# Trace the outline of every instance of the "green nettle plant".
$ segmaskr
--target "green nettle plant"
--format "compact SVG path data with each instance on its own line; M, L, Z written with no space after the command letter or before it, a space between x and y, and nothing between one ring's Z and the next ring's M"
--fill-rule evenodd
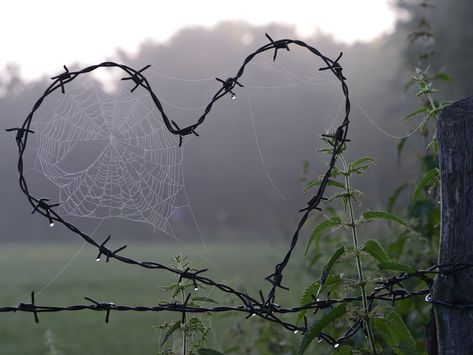
M179 319L163 323L155 327L164 334L161 341L160 346L164 349L157 354L162 355L212 355L220 353L211 349L204 348L210 329L208 325L212 314L208 313L204 317L184 315ZM203 288L199 283L195 283L190 280L183 279L179 281L166 286L161 286L164 291L170 294L170 299L162 300L161 303L179 303L191 306L206 302L211 303L216 303L216 301L207 297L191 297L191 293ZM184 271L198 271L191 267L187 256L177 255L174 258L171 267Z
M321 258L321 236L338 244L336 249L323 266L319 279L308 286L302 295L301 306L325 299L339 299L347 297L359 297L362 302L344 302L334 307L321 318L315 318L304 335L299 348L299 354L303 354L314 340L319 338L322 331L326 329L337 332L347 328L346 323L356 326L361 321L365 338L361 335L354 337L343 345L334 344L333 354L369 353L376 354L386 353L407 354L417 354L416 345L402 318L394 308L373 300L370 295L380 281L396 272L415 272L414 268L392 259L379 242L373 239L362 241L360 233L366 225L379 220L383 220L398 224L408 233L410 229L409 224L392 212L366 210L358 214L356 210L364 193L352 187L351 178L356 175L363 175L367 169L375 164L373 157L363 157L350 163L345 160L342 150L338 156L338 164L333 170L328 184L334 192L326 201L328 216L315 226L308 240L305 253L309 256L309 265L315 265ZM320 151L331 154L334 148L334 143L328 134L323 139L329 146ZM306 191L319 186L322 182L323 176L308 182ZM300 321L307 317L307 311L303 310L297 315ZM342 207L340 214L333 208L334 203ZM324 255L331 243L324 243L323 249Z

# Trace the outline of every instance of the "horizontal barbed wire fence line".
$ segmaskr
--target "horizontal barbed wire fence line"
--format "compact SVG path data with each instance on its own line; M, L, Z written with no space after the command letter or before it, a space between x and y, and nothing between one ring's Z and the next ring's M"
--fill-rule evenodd
M163 270L177 275L180 281L186 279L191 281L196 289L198 283L216 288L224 293L234 295L242 305L236 306L200 307L189 305L190 294L184 303L160 304L156 306L130 306L120 305L110 302L99 302L86 297L90 304L85 306L80 304L64 307L36 305L34 291L32 291L30 303L21 303L13 307L0 307L0 312L26 312L33 313L35 321L39 322L38 313L91 310L105 312L108 323L111 311L159 312L167 311L181 313L184 322L186 313L223 312L238 312L246 314L246 318L258 316L275 323L291 331L305 333L308 328L306 316L302 326L281 320L281 315L307 310L316 312L320 309L330 308L335 304L360 301L362 297L348 297L340 299L314 300L310 304L288 308L282 307L275 302L278 287L288 290L282 283L284 271L298 242L300 232L313 210L321 210L318 206L324 199L324 194L338 155L342 150L347 142L350 108L349 92L346 80L342 73L343 69L339 62L342 53L334 60L327 57L313 47L300 40L284 39L274 41L266 34L269 42L246 57L236 75L225 79L215 78L223 86L216 92L195 123L183 128L168 118L159 99L155 94L143 73L150 65L138 70L112 62L105 62L76 71L70 71L65 65L63 73L51 78L53 82L36 102L21 127L8 129L16 133L16 142L19 153L18 163L19 185L32 207L31 213L38 213L47 218L50 224L60 223L90 244L96 247L98 251L97 261L103 256L107 262L111 259L148 269ZM290 245L281 262L276 265L273 273L265 278L272 285L266 297L260 290L258 297L253 297L246 293L203 276L207 269L197 270L186 269L180 270L157 262L137 260L121 255L126 245L113 250L105 246L110 239L110 234L101 244L71 223L65 220L53 209L60 204L51 203L48 197L35 197L30 193L24 174L24 163L23 158L29 135L35 133L30 128L34 114L49 95L58 90L65 94L66 85L78 77L100 68L118 68L128 75L121 80L131 81L133 85L131 92L141 88L147 91L159 112L168 131L179 137L179 145L182 145L183 137L193 134L198 136L196 130L205 120L215 103L226 95L235 96L234 90L244 86L239 80L243 75L246 67L257 55L274 49L273 60L277 59L278 49L290 51L289 44L302 47L321 59L325 64L320 71L330 71L339 80L345 100L345 115L343 121L334 132L329 135L333 143L333 151L321 183L317 191L300 211L302 215L292 236ZM473 265L461 265L437 265L425 270L420 270L410 274L405 273L379 281L377 286L368 297L370 310L375 300L392 302L418 295L427 295L426 300L433 303L437 302L429 296L432 282L428 275L438 273L451 273ZM360 316L341 338L336 339L324 332L320 333L320 338L332 345L342 343L362 329L363 320ZM405 289L401 283L410 278L422 278L429 287L424 290L411 292ZM448 271L442 271L442 267L449 267Z

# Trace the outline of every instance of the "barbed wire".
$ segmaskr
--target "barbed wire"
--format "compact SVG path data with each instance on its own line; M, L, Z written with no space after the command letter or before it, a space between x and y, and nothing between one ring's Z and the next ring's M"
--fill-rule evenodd
M35 322L39 322L39 313L47 313L90 310L105 312L108 324L111 312L133 311L138 312L179 312L184 320L186 313L207 313L238 312L246 314L246 318L257 316L277 324L291 331L305 333L308 329L308 322L305 316L303 326L285 321L281 317L286 314L309 310L315 313L319 310L329 308L336 304L360 301L362 296L320 300L313 296L313 302L288 308L282 307L276 303L277 289L289 289L282 283L285 269L298 242L300 233L312 211L322 209L317 206L324 200L324 193L338 156L346 145L349 123L350 105L349 92L340 62L342 53L334 60L327 57L315 48L299 40L288 39L274 40L266 33L269 43L259 48L246 57L236 75L227 79L215 78L221 85L194 124L182 128L174 121L168 118L159 99L153 91L144 73L151 66L148 65L139 70L113 62L105 62L87 67L78 71L71 71L64 65L64 72L51 78L53 82L36 102L21 127L6 130L10 132L16 132L15 138L19 154L17 169L19 174L19 185L32 207L31 213L37 213L45 217L52 227L55 223L61 224L93 246L98 250L97 260L104 258L107 263L112 259L147 269L163 270L177 275L180 281L189 280L197 290L199 284L214 287L224 293L235 296L241 304L237 305L210 307L195 306L189 303L190 292L185 302L181 303L176 302L151 306L129 306L108 302L101 302L85 297L91 304L79 304L68 306L45 306L36 304L35 293L31 292L31 301L11 307L0 307L0 312L22 312L33 313ZM133 83L132 92L140 88L148 92L168 131L178 137L181 146L184 137L192 134L198 136L197 130L204 122L216 102L225 96L235 97L235 91L245 86L240 81L248 64L259 54L273 50L273 61L277 60L278 50L289 50L292 45L303 47L323 61L325 65L319 71L329 71L339 80L345 101L345 114L342 122L334 132L327 135L332 139L333 149L326 171L316 192L299 212L302 213L288 248L281 261L275 265L274 272L264 278L272 284L266 296L260 290L259 297L253 297L228 285L213 280L204 276L207 269L195 270L188 268L183 270L152 261L142 261L121 255L126 245L111 249L106 244L112 239L110 234L101 244L71 223L62 218L54 209L59 203L51 203L49 197L35 197L30 191L25 177L23 156L27 145L29 135L35 133L30 127L34 114L49 95L58 90L64 94L67 85L78 77L100 68L118 68L128 75L121 79ZM439 273L442 266L438 265L426 270L410 273L405 273L378 281L378 285L368 297L370 310L375 300L392 302L418 295L427 295L426 300L433 303L444 302L430 297L431 279L426 275ZM342 343L356 334L363 326L363 319L359 316L342 336L336 339L325 332L319 333L319 339L333 345ZM420 291L411 292L402 287L402 282L415 277L426 281L428 288Z

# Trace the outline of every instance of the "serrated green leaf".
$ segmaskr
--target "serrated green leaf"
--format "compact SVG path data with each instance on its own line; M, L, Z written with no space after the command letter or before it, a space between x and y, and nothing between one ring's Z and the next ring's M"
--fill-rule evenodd
M318 180L314 180L310 181L304 189L304 192L306 192L312 189L321 185L322 181L321 179L316 179ZM327 183L328 186L340 188L345 189L345 185L341 182L336 180L330 179L329 179Z
M383 219L390 220L403 225L407 226L409 225L398 216L391 212L383 211L365 211L362 215L360 222L366 222L377 219Z
M349 164L347 175L352 176L350 175L357 174L363 174L366 169L375 164L376 164L376 160L374 158L367 156L360 158L353 162Z
M361 166L362 164L366 163L368 163L364 165L371 165L376 163L376 161L374 158L367 156L366 156L358 159L353 162L350 163L349 168L350 169L355 169Z
M417 270L408 265L397 262L389 261L383 261L378 264L378 268L381 270L393 270L402 271L408 273L413 273Z
M314 297L316 297L317 292L320 287L320 281L315 281L308 286L304 291L301 298L300 303L301 306L304 306L314 302ZM326 288L341 282L341 279L339 275L329 275L326 280L324 286ZM305 315L307 310L302 310L298 313L297 322L301 321Z
M206 348L200 348L202 349L198 349L198 354L201 355L224 355L224 354L218 351L212 349Z
M379 315L372 318L374 327L379 331L379 335L383 337L395 353L401 355L413 355L418 354L413 337L399 314L392 309L384 307L377 307L374 312L374 314L378 313Z
M334 308L328 313L318 321L315 321L308 329L304 335L298 350L298 355L302 355L307 349L310 344L320 333L325 327L337 319L343 316L346 312L346 304L340 304Z
M206 297L194 297L193 296L192 301L207 302L217 304L219 303L213 299Z
M310 247L313 242L318 240L323 232L327 231L337 226L341 225L341 219L338 217L334 216L334 217L325 220L316 226L315 227L312 232L310 236L306 247L305 254L306 256Z
M345 252L345 248L343 246L336 250L327 263L324 267L321 274L319 288L317 292L316 297L319 295L326 281L333 266L338 260Z
M180 321L176 321L172 327L168 329L168 330L165 335L162 342L161 341L161 346L163 346L168 340L171 336L176 330L180 329L181 321L179 320Z
M400 194L400 193L409 185L405 182L398 187L389 198L388 200L387 209L388 212L392 212L393 207L397 200Z
M368 253L373 257L379 262L388 262L391 260L390 259L388 255L384 249L377 241L373 240L369 240L367 241L366 241L362 249Z
M422 113L426 113L428 110L428 108L426 107L422 107L418 109L410 113L410 114L402 119L406 121L415 116Z
M412 199L412 205L417 201L420 195L424 190L425 188L433 186L437 183L439 176L439 172L437 168L434 168L430 170L426 172L426 173L420 180L416 186L415 189Z

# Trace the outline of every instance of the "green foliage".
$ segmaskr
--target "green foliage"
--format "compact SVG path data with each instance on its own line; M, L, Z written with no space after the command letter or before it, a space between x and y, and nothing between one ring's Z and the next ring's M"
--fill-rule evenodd
M368 253L373 257L380 263L390 261L390 259L388 255L384 249L377 241L373 240L369 240L367 241L366 241L362 250L366 251Z
M317 300L317 296L320 295L322 290L324 289L331 293L336 295L335 289L336 290L340 284L342 280L340 275L330 274L326 279L322 288L320 281L316 281L309 285L304 291L300 301L300 306L305 306L312 303ZM302 309L298 314L297 320L298 322L302 321L308 310Z
M439 181L439 171L437 168L433 168L424 174L424 175L419 181L415 188L411 203L414 204L416 203L418 199L422 192L426 189L430 189L438 185Z
M359 221L359 223L364 223L379 219L383 219L392 221L400 224L405 226L409 225L399 217L393 213L385 211L367 211L363 212L362 217Z
M154 328L165 332L160 345L165 348L159 353L163 355L177 355L185 352L186 355L201 354L220 354L217 352L212 353L213 350L203 347L206 343L210 328L206 325L200 317L196 316L190 317L183 317L170 322L165 322ZM162 301L165 303L179 302L184 303L188 295L188 288L194 290L195 284L189 280L183 280L169 284L160 288L171 294L170 299ZM191 267L187 256L176 255L173 259L172 267L181 270L196 270ZM193 305L197 302L203 302L218 303L209 297L193 297L187 305ZM205 317L210 318L210 313ZM203 286L198 284L199 288Z
M298 351L298 355L302 355L307 349L314 339L318 337L324 328L337 319L341 317L346 313L347 309L345 304L340 304L334 308L328 313L319 320L310 325L307 331L304 335L302 340Z
M365 170L372 166L376 164L376 160L374 158L367 156L360 158L349 164L347 172L348 176L352 176L354 174L363 174Z
M318 187L321 185L323 176L322 176L318 178L318 179L310 181L309 182L304 190L306 192L311 190L316 187ZM327 186L335 187L339 188L344 189L345 187L344 183L332 179L328 179L327 184Z
M414 340L410 332L406 326L400 315L390 308L382 307L377 307L373 312L373 325L378 331L379 336L385 340L389 346L389 348L397 354L402 355L418 354Z
M342 221L339 217L335 216L335 217L330 218L323 221L314 227L314 228L310 236L306 247L305 253L307 256L307 253L312 243L317 242L322 234L323 233L329 230L333 230L336 227L341 226Z
M323 268L320 278L320 282L318 291L317 292L316 297L318 297L322 288L324 285L328 277L331 270L334 265L340 258L345 252L345 248L343 246L336 250L327 263Z
M407 265L400 263L392 261L384 249L377 241L373 240L368 240L362 249L369 254L378 261L378 270L390 270L401 271L409 273L415 272L415 269Z
M180 329L181 323L180 319L179 321L176 321L172 324L165 323L165 327L163 327L168 329L163 338L161 345L162 346L168 341L171 336L176 330Z

